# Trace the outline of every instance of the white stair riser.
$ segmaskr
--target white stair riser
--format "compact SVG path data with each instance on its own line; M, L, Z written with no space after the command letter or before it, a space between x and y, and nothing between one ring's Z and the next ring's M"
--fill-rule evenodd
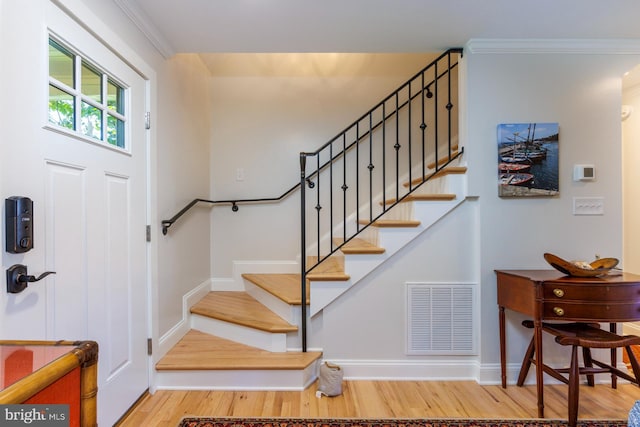
M230 370L158 371L156 375L156 389L161 390L266 390L299 391L306 389L318 378L318 362L314 362L303 370Z
M296 315L296 307L292 306L260 287L245 279L244 281L245 291L263 305L286 321L291 324L295 324L298 319Z
M195 314L191 314L191 328L206 333L254 347L273 352L287 352L287 342L285 333L272 333L227 322Z

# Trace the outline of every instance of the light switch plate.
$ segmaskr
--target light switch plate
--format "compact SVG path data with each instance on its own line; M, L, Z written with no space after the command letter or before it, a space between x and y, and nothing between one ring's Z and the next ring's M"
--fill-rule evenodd
M604 215L604 197L573 197L573 215Z

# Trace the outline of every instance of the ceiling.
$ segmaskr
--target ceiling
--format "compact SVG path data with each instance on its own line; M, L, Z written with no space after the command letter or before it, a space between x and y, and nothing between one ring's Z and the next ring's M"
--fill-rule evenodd
M640 39L640 0L178 0L112 0L119 5L166 58L178 53L234 53L377 52L432 52L463 46L471 39Z

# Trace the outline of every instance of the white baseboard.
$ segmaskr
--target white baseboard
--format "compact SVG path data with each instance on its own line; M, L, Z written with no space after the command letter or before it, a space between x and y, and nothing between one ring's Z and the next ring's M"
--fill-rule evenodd
M296 261L279 260L275 261L233 261L232 277L228 278L211 278L212 290L219 291L245 291L243 274L269 274L273 273L292 274L300 273L300 264Z
M157 348L154 349L154 360L157 361L165 355L172 347L176 345L179 341L190 329L190 307L205 296L212 289L212 280L206 280L188 293L183 296L182 303L182 318L176 325L159 338Z
M344 370L344 380L381 380L446 381L477 380L479 368L475 360L468 359L456 361L446 360L418 360L414 361L400 360L345 360L324 358L331 363L338 365Z

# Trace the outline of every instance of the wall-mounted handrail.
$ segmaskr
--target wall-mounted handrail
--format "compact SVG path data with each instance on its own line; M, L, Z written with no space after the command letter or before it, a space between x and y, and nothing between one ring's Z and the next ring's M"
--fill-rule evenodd
M239 209L239 204L248 204L269 203L283 200L296 190L300 186L299 182L278 197L264 198L237 199L221 200L211 200L200 198L195 198L170 219L161 221L163 235L167 234L168 230L178 219L199 202L214 205L226 205L230 204L232 207L232 211L237 212ZM311 175L306 181L309 188L313 188L314 184Z
M238 199L224 200L212 200L197 198L188 203L188 204L170 219L161 221L163 235L167 234L169 228L183 215L190 209L198 203L207 203L213 205L231 204L232 209L235 213L239 209L238 204L265 203L279 201L285 198L298 188L299 184L298 183L280 196L276 197L268 198ZM314 184L310 182L311 188Z
M202 198L196 198L189 203L170 219L161 221L163 235L167 235L169 228L183 215L190 209L198 203L207 203L213 205L232 205L232 211L237 212L239 208L238 204L248 204L277 202L284 199L300 187L301 183L297 183L278 197L266 198L240 199L218 200L210 200ZM368 137L370 133L378 129L386 120L390 119L421 93L418 92L402 103L397 106L399 107L383 117L356 139L349 143L344 149L321 165L318 169L305 178L305 180L309 188L313 188L314 184L312 180L315 176L329 165L337 160L350 150L360 141ZM436 62L444 57L450 52L462 54L462 49L455 48L444 53L409 80L410 81L421 75ZM317 154L334 142L348 131L349 126L314 152L304 153L308 156ZM356 121L357 122L365 118L387 101L394 95L392 94L379 103ZM441 73L434 79L426 85L428 87L447 74L448 70ZM402 89L406 84L397 88L396 92ZM458 65L458 63L452 65L452 69Z

